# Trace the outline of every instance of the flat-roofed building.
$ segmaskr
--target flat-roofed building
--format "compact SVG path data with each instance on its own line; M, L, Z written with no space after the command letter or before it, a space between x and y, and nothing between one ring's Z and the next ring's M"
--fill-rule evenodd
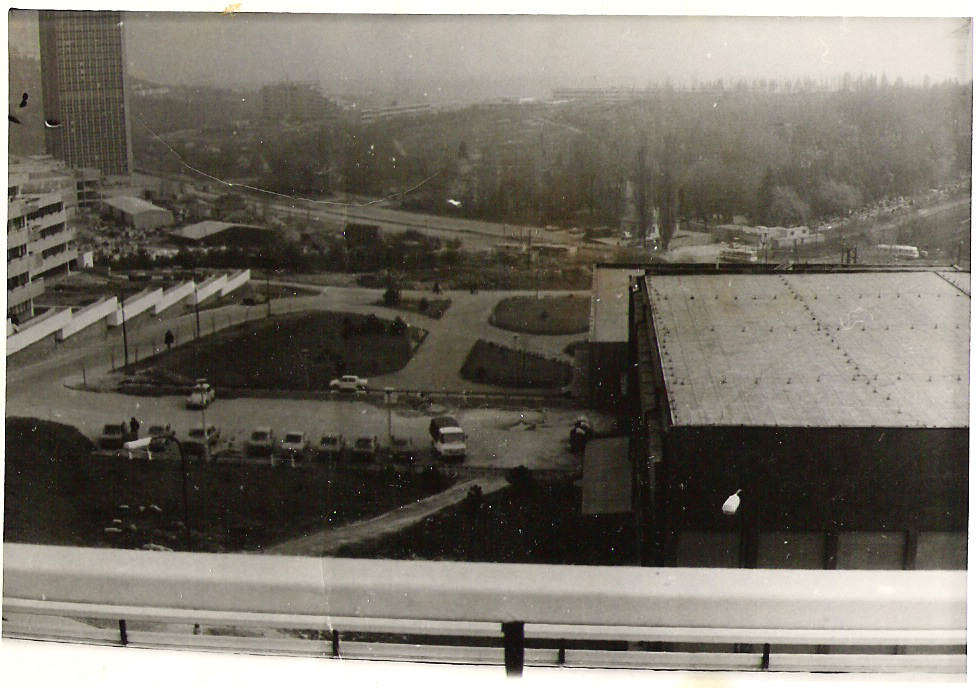
M420 104L398 105L380 107L366 108L360 111L360 119L361 123L366 124L377 121L405 117L411 117L434 112L433 106L427 102Z
M645 520L648 557L662 564L820 568L965 568L968 509L970 274L951 270L859 271L809 267L785 273L754 269L719 271L687 268L683 274L672 267L669 273L650 270L632 282L629 338L632 452ZM723 502L738 491L740 507L734 518L722 514Z
M189 225L169 233L175 243L191 245L219 246L225 245L261 246L272 242L275 236L274 230L246 224L223 222L208 220Z
M172 225L175 221L172 212L142 199L128 196L117 196L104 199L102 204L107 213L125 224L137 230L152 230Z

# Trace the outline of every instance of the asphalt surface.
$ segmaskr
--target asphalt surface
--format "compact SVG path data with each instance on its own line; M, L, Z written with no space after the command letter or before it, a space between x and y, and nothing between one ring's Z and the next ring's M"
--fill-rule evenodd
M74 425L94 439L105 424L122 422L135 415L144 429L153 424L170 424L180 438L203 421L221 428L223 439L240 447L255 426L271 425L279 435L292 430L306 431L313 441L325 433L340 432L349 439L368 434L385 439L390 422L394 435L408 437L424 452L431 446L427 432L429 416L400 405L389 411L379 405L354 400L220 399L204 412L185 410L183 396L145 397L79 390L83 377L90 383L109 373L111 348L121 361L121 332L104 339L53 352L45 358L6 371L6 415L36 417ZM448 292L454 304L440 320L371 305L381 299L381 289L323 287L320 294L272 301L272 313L317 309L376 314L390 318L400 315L430 332L409 364L400 372L370 379L371 386L448 392L505 391L488 385L478 385L461 380L457 374L470 347L479 338L511 345L512 334L489 325L486 319L497 301L508 296L535 292ZM522 464L549 469L576 469L579 463L566 449L568 434L578 410L510 411L495 409L456 409L447 407L438 410L456 415L469 435L467 466L504 469ZM195 318L193 312L147 322L129 333L129 350L150 351L154 342L158 347L167 328L175 330L178 342L191 335ZM202 329L205 333L263 315L265 308L233 305L201 312ZM585 339L585 334L562 337L520 337L528 350L558 356L567 342Z

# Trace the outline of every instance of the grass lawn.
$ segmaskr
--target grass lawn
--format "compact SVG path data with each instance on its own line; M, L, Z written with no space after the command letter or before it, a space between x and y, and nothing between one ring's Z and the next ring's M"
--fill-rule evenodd
M34 419L8 418L6 422L7 446L5 469L4 534L5 541L84 546L138 547L150 542L174 549L185 549L185 535L179 523L183 520L180 464L179 460L137 461L89 456L92 444L73 427ZM189 463L189 517L196 551L254 550L310 532L375 516L445 488L420 475L384 470L371 472L337 469L321 465L294 469L265 465ZM122 533L106 534L104 527L122 527Z
M560 335L582 333L588 331L590 306L589 299L581 296L568 296L536 298L529 296L517 296L504 299L498 303L491 316L491 323L500 328L513 332L542 335Z
M534 353L519 351L479 339L472 348L460 372L462 378L470 381L516 388L560 388L570 383L573 369L567 364L549 359Z
M632 515L582 516L580 489L567 479L549 483L541 482L523 486L512 486L477 500L470 498L398 533L378 540L345 546L335 553L339 557L394 559L410 559L574 565L637 565L636 529Z
M327 312L312 312L274 316L269 320L253 321L158 354L126 369L130 373L143 373L153 380L185 384L196 378L206 378L215 386L229 388L327 390L330 381L342 374L369 376L394 372L404 367L424 334L419 328L405 327L401 334L392 333L394 323L371 316Z

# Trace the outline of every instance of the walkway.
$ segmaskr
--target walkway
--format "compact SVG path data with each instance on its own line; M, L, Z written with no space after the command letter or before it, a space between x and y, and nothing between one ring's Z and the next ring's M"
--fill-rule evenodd
M473 486L480 486L483 494L493 493L505 487L509 483L502 477L486 477L463 482L435 495L399 508L377 517L335 529L322 531L285 542L265 550L269 554L301 556L325 556L344 546L389 535L400 531L446 508L462 501Z

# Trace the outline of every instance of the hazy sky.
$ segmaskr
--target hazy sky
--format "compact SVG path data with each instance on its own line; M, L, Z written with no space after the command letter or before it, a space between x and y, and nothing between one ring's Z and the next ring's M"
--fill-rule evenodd
M482 97L544 95L552 88L570 86L644 86L651 82L773 77L832 76L846 72L886 74L890 80L920 81L922 77L972 79L969 20L946 18L663 17L607 16L438 16L217 14L129 12L124 19L131 75L168 84L255 85L284 78L319 81L330 92L380 91L444 101ZM36 18L10 14L10 43L19 49L36 55Z

